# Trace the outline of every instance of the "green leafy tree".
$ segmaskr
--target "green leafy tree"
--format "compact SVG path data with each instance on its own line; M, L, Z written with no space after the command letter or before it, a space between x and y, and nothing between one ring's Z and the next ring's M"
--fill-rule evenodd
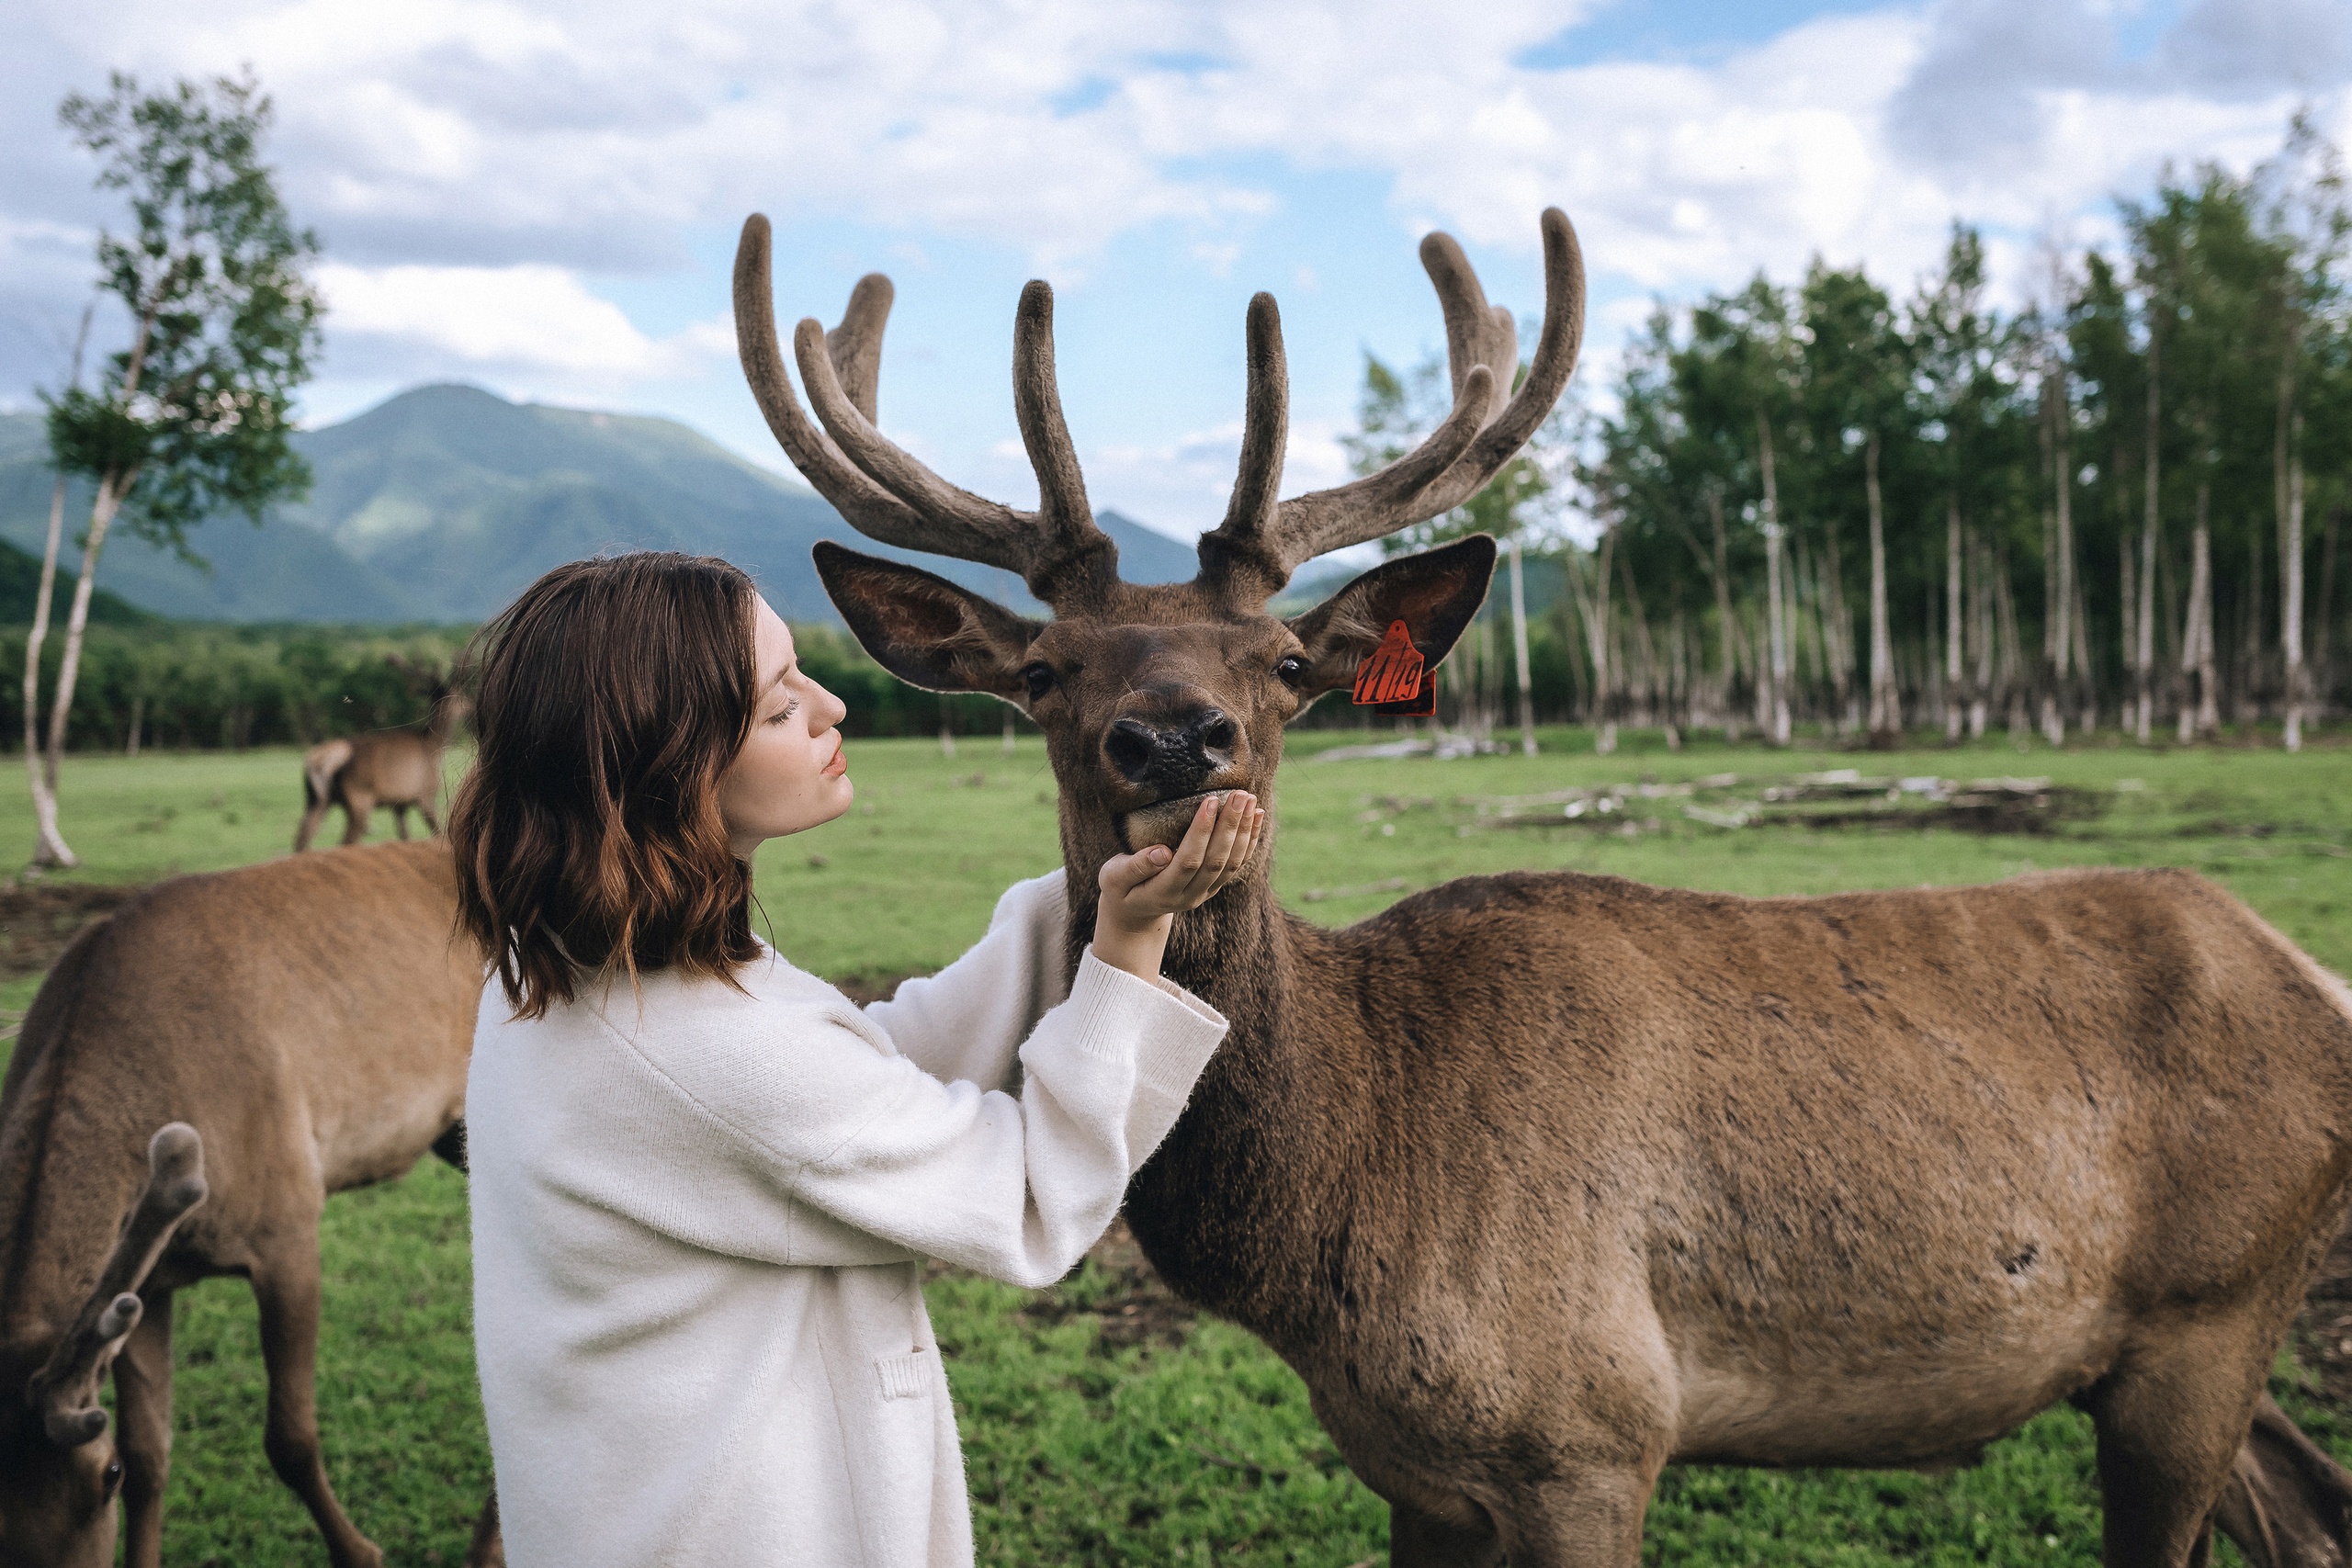
M107 360L96 390L72 387L49 400L48 433L55 467L95 481L96 493L51 706L48 768L32 770L39 834L32 867L75 863L56 826L55 757L62 750L100 552L114 524L194 560L187 535L207 514L235 509L258 524L268 502L304 492L310 473L290 445L290 403L319 346L322 305L304 271L318 241L292 223L260 153L272 107L250 75L144 93L134 77L117 73L105 96L68 96L59 120L99 163L98 188L121 194L130 211L126 231L102 230L97 247L100 288L128 313L130 343Z
M1825 545L1833 701L1842 716L1847 698L1850 631L1845 608L1838 538L1840 519L1860 491L1869 547L1870 659L1868 729L1875 743L1890 743L1902 728L1890 622L1883 471L1890 445L1906 458L1912 448L1906 393L1910 374L1910 346L1900 331L1889 296L1859 270L1832 269L1815 263L1803 288L1803 406L1811 438L1817 515Z

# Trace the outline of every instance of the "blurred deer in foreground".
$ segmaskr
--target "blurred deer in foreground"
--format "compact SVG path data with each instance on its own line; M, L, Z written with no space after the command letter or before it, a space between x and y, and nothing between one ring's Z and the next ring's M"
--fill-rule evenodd
M365 836L372 811L380 807L392 809L399 839L408 840L407 812L413 807L422 816L431 835L440 831L435 804L442 791L442 757L469 701L438 671L421 670L394 654L388 661L430 701L427 717L417 723L322 741L307 750L303 763L305 807L293 845L297 853L308 850L320 822L331 806L341 806L346 817L344 845L357 844Z
M1175 928L1165 967L1232 1021L1179 1122L1128 1189L1127 1216L1148 1258L1179 1294L1250 1327L1298 1371L1340 1452L1391 1508L1395 1563L1635 1568L1653 1487L1667 1463L1908 1468L1965 1463L2041 1409L2069 1400L2092 1417L2109 1568L2180 1568L2203 1561L2217 1523L2255 1564L2342 1568L2352 1542L2352 1480L2267 1397L2265 1375L2352 1195L2352 994L2225 892L2182 871L2079 871L1983 886L1756 900L1566 873L1517 873L1447 882L1343 931L1297 919L1272 897L1272 840L1247 874ZM1476 493L1539 426L1569 379L1582 324L1583 269L1567 220L1544 213L1545 319L1521 378L1516 330L1444 234L1421 244L1442 306L1455 405L1419 448L1337 489L1279 500L1287 413L1286 366L1272 298L1250 301L1240 476L1190 584L1128 585L1091 510L1055 387L1050 288L1028 284L1014 321L1013 404L1042 500L1023 513L952 487L875 428L887 279L863 279L837 329L801 321L792 344L816 422L797 399L775 337L765 219L745 224L734 283L742 365L772 431L812 485L870 537L1019 571L1054 617L1032 622L926 571L821 543L815 553L827 590L868 652L917 686L999 695L1043 727L1058 786L1073 964L1094 919L1096 868L1114 852L1173 840L1205 792L1247 787L1271 807L1285 724L1355 676L1396 626L1433 668L1486 597L1496 547L1485 535L1384 563L1288 621L1264 608L1305 560L1444 514Z
M173 1293L215 1274L244 1275L255 1294L268 1387L265 1450L272 1467L312 1513L335 1568L375 1568L382 1555L345 1516L325 1474L313 1395L321 1295L318 1225L327 1194L401 1176L430 1148L461 1162L459 1119L483 968L470 946L453 939L456 884L446 844L438 841L336 852L163 882L75 937L30 1004L0 1093L0 1568L106 1568L115 1562L118 1491L123 1502L127 1568L157 1568L171 1438ZM486 1513L471 1562L495 1562L494 1517ZM112 1371L117 1416L110 1435L98 1388Z

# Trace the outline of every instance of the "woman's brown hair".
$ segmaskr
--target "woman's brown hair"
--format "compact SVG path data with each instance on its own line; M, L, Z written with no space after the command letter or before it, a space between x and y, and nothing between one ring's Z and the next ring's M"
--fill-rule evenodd
M460 787L448 826L458 870L459 924L489 954L516 1016L532 1019L573 998L583 967L598 979L659 968L724 978L759 952L749 924L750 871L733 856L718 806L717 784L748 734L753 705L755 587L741 570L714 558L650 551L575 562L547 572L476 637L478 759Z

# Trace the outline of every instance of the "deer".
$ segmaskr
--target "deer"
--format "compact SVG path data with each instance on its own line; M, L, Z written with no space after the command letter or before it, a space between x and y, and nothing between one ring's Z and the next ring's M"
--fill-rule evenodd
M356 845L363 840L374 810L381 807L392 809L398 839L409 839L408 812L413 807L423 818L429 836L441 831L435 804L442 790L444 752L466 710L468 698L438 671L418 671L395 655L390 661L423 689L428 699L428 716L420 722L319 742L306 751L303 761L304 809L293 845L297 853L307 851L328 807L340 805L347 820L342 844Z
M1448 881L1339 931L1284 911L1271 890L1276 832L1240 878L1173 932L1166 973L1227 1014L1231 1029L1172 1132L1128 1188L1125 1214L1148 1259L1179 1296L1250 1329L1295 1370L1345 1462L1390 1506L1392 1563L1634 1568L1652 1489L1668 1463L1933 1468L1964 1463L2042 1409L2071 1400L2093 1424L2108 1565L2201 1563L2215 1524L2257 1564L2343 1564L2352 1540L2352 1481L2268 1399L2265 1374L2352 1195L2352 992L2218 886L2179 870L2075 870L1985 886L1763 899L1654 888L1600 874L1517 873ZM1383 562L1287 620L1265 607L1306 559L1443 514L1476 493L1534 431L1569 381L1582 333L1583 264L1573 227L1556 208L1541 216L1546 306L1522 376L1515 324L1443 233L1419 247L1442 310L1453 404L1422 443L1385 468L1328 490L1281 497L1289 389L1277 306L1262 292L1248 305L1244 433L1231 500L1189 584L1129 585L1092 514L1056 386L1051 288L1031 281L1015 310L1012 404L1041 499L1023 512L954 487L880 433L876 405L889 280L861 279L836 327L803 319L791 339L804 408L777 340L765 217L744 224L732 282L740 355L750 389L785 454L854 529L876 541L1017 571L1053 616L1033 621L920 569L823 541L815 559L830 596L869 654L916 687L996 695L1043 728L1057 784L1074 965L1094 916L1095 869L1113 853L1175 838L1204 794L1246 787L1273 812L1285 725L1353 678L1397 625L1433 669L1484 602L1497 551L1485 535Z
M0 1092L0 1568L98 1568L114 1563L119 1529L128 1568L158 1568L171 1439L174 1292L209 1276L243 1275L255 1295L268 1387L265 1450L274 1471L311 1511L336 1568L377 1568L382 1554L349 1520L329 1483L313 1397L321 1298L318 1224L328 1194L401 1176L430 1148L462 1168L462 1101L485 964L456 931L455 871L444 841L334 851L162 882L77 935L45 979L27 1014ZM478 1527L470 1563L498 1562L494 1499ZM110 1371L116 1396L112 1430L97 1392Z

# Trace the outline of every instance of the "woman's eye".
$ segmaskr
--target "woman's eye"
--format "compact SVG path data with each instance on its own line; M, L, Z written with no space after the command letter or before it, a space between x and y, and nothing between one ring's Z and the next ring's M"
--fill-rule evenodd
M1302 657L1292 655L1282 659L1275 667L1275 674L1287 683L1295 686L1303 682L1307 672L1307 663Z
M797 713L799 705L797 699L786 703L786 705L767 721L771 724L782 724Z
M1055 672L1049 665L1038 661L1029 666L1022 671L1029 699L1034 702L1043 697L1055 684Z

